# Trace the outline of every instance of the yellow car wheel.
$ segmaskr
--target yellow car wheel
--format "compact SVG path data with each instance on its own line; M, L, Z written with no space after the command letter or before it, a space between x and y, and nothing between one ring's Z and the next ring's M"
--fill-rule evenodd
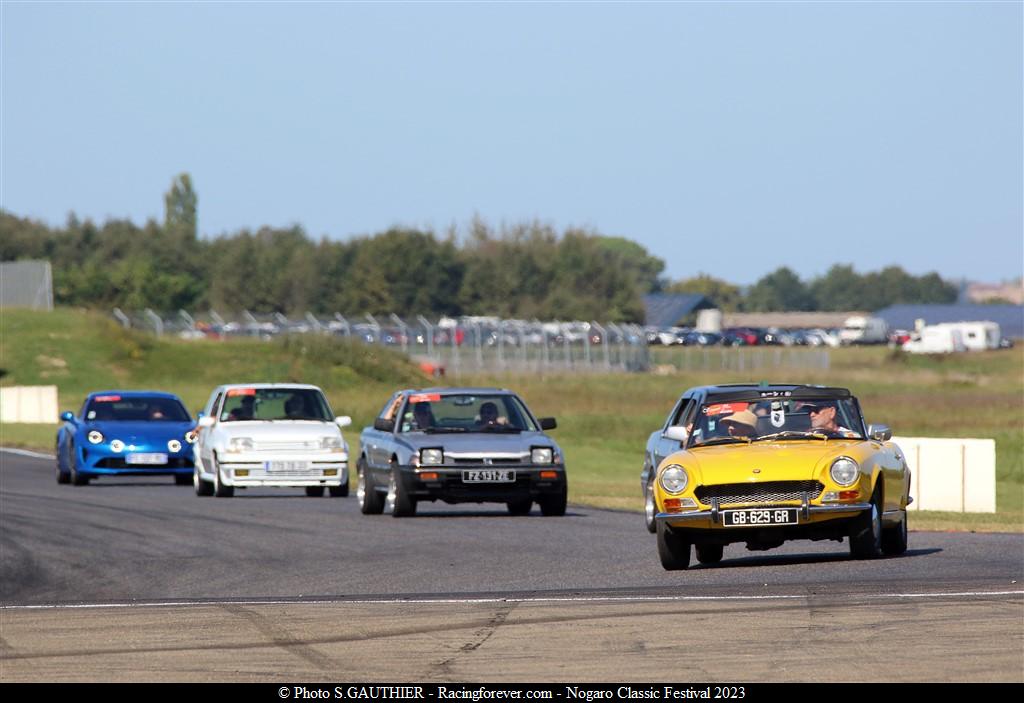
M695 549L697 560L702 564L714 564L718 563L722 560L724 551L724 546L720 544L697 544Z
M657 544L659 557L664 570L684 570L689 567L691 547L690 542L674 532L663 522L657 522Z

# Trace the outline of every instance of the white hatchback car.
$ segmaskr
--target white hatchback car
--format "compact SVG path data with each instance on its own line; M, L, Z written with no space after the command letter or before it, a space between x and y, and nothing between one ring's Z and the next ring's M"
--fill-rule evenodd
M296 384L235 384L220 386L211 395L199 420L195 456L193 481L196 494L202 496L232 497L235 487L305 487L307 496L322 496L326 487L332 497L348 496L348 447L339 428L352 424L349 416L334 417L322 390L316 386Z

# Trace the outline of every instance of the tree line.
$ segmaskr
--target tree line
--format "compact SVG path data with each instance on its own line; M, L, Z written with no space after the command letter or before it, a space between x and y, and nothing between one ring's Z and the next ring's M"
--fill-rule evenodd
M533 222L495 228L476 218L463 236L399 227L344 241L311 238L301 227L246 229L216 238L199 238L196 227L198 200L187 173L176 178L165 196L165 221L150 220L143 227L118 218L99 225L70 215L63 227L54 227L0 210L0 260L45 259L52 263L55 303L65 305L170 311L179 309L265 312L426 315L495 315L520 318L643 321L642 295L653 292L701 293L722 309L758 311L878 309L894 303L932 303L956 301L957 287L933 273L915 278L897 266L862 275L847 265L836 265L825 274L806 283L788 268L779 268L746 289L704 274L674 283L663 276L665 262L631 240L573 227L560 233L547 224Z

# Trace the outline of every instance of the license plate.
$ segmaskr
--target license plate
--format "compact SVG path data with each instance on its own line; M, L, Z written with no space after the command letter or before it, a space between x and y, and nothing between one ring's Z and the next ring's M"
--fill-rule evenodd
M264 463L266 471L271 472L301 472L309 470L309 461L268 461Z
M134 465L166 465L168 460L168 455L164 453L135 453L126 455L126 463Z
M727 527L745 527L771 525L793 525L798 524L797 508L785 509L775 508L773 509L761 509L729 510L723 511L723 524Z
M464 470L462 478L464 483L503 483L515 481L515 471L503 470Z

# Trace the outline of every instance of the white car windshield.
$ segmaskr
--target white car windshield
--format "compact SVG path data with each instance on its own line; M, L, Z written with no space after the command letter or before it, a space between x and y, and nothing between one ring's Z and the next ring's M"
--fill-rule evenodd
M306 420L328 422L332 420L329 407L322 393L318 389L296 388L233 388L228 390L219 417L221 422L243 421Z

